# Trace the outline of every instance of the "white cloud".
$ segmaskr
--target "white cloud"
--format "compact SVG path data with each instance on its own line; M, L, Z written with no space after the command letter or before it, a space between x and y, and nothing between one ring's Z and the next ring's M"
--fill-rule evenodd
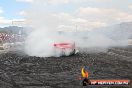
M25 19L7 19L3 17L0 17L0 26L5 26L3 25L8 26L14 25L17 26L21 26L25 25Z
M4 17L0 17L0 22L1 26L3 24L11 24L11 20L5 19Z
M131 9L132 9L132 5L127 6Z
M108 1L104 0L45 0L46 3L53 4L60 4L64 3L62 4L74 3L78 4L83 3L96 2L108 2L112 0L106 0ZM35 0L37 1L39 1L37 0ZM40 1L42 0L39 0Z
M20 26L24 26L25 24L25 19L7 19L1 16L0 19L0 26L13 26L11 25Z
M90 29L102 27L110 25L115 24L122 22L125 22L132 21L132 14L115 9L112 9L98 8L87 7L83 8L85 7L81 7L72 13L66 13L54 14L54 18L53 19L55 22L55 19L58 26L58 28L65 29L66 29L70 28L75 29L75 26L78 25L78 28L82 30L90 30ZM72 26L74 27L71 27Z
M65 13L62 13L58 14L54 14L54 17L50 20L53 21L51 20L57 21L55 22L57 26L58 25L57 29L58 27L60 31L60 29L65 30L75 30L76 26L78 26L78 29L81 30L92 30L90 29L101 27L106 26L106 23L104 23L98 20L89 21L89 19L82 18L81 16L79 17L77 17L77 15Z
M86 23L88 21L85 19L77 18L75 19L71 19L71 21L78 23Z
M69 3L69 0L47 0L48 3L53 4L66 3L64 4Z
M15 0L18 2L22 2L33 3L34 0Z
M103 21L103 22L108 24L117 23L129 21L132 21L132 14L130 14L126 12L121 11L116 9L112 9L100 8L95 8L89 7L83 8L85 7L80 7L76 12L76 14L77 16L82 18L85 19L89 20L90 21L94 21L98 20L99 21Z
M4 12L2 11L4 10L0 9L0 14Z
M36 4L37 3L44 3L52 5L64 4L75 3L82 3L92 1L92 2L97 0L17 0L15 1L22 2L27 2ZM101 1L103 0L99 0Z
M1 6L0 8L0 17L2 15L4 11L3 10Z
M24 16L26 16L27 12L24 10L23 10L19 12L19 15Z

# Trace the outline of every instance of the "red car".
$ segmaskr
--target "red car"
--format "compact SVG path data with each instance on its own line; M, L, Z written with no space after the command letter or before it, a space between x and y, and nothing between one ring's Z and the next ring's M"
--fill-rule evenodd
M55 53L59 56L67 56L74 55L76 53L75 44L76 43L55 43L54 45L55 49Z

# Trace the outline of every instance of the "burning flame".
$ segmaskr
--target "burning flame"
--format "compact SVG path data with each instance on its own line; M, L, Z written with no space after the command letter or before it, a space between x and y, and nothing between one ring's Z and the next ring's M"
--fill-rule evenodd
M88 71L85 71L84 68L84 66L81 71L82 75L82 77L87 78L88 78L89 74L88 76Z

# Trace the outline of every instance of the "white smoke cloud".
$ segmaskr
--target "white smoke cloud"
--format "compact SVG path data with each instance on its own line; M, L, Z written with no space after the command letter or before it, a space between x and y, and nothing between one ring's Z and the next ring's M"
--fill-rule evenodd
M115 9L96 8L90 7L80 7L76 9L69 13L63 12L64 11L59 12L54 9L53 10L49 9L51 8L55 8L56 6L55 5L51 5L50 8L48 8L49 7L47 3L68 3L71 1L67 0L63 0L65 1L59 0L39 0L33 2L32 5L31 9L26 12L28 24L32 26L33 29L32 32L30 32L28 37L27 38L25 46L26 53L32 56L40 56L44 57L55 56L59 56L59 52L55 52L53 44L59 42L75 42L78 47L104 47L115 46L121 44L121 45L125 45L126 43L118 41L118 42L110 38L106 35L102 33L104 31L99 31L99 32L95 30L95 31L92 29L103 27L114 24L119 23L123 21L128 21L132 20L132 15L128 13ZM59 36L58 31L65 31L61 36L60 34ZM68 31L72 31L73 32L65 33ZM87 32L84 31L89 30L89 32Z

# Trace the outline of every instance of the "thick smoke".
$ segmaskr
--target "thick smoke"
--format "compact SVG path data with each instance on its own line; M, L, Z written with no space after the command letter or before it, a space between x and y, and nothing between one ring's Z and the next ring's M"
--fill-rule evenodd
M45 57L56 56L60 56L59 53L61 51L56 52L53 45L54 43L63 42L75 42L77 47L88 48L100 47L101 48L106 48L114 46L122 46L127 45L127 43L126 41L128 37L124 39L115 39L115 37L110 37L114 34L113 33L110 28L107 32L101 29L99 29L95 30L95 29L88 31L83 31L83 29L77 28L75 24L74 26L74 23L69 23L71 22L66 19L68 18L63 18L63 13L56 15L60 12L56 12L54 9L55 6L50 6L50 4L46 4L44 1L40 0L40 3L39 0L37 1L39 2L32 3L32 7L27 12L27 20L29 24L32 28L32 30L29 34L25 42L25 50L28 55L35 56ZM66 17L73 19L67 13ZM62 25L62 30L60 29L60 25ZM67 27L65 28L64 25L67 25ZM47 6L50 9L46 9ZM67 30L72 30L70 31L65 31ZM66 30L63 31L63 28ZM102 28L106 30L108 29ZM118 35L118 34L119 33L115 34ZM89 29L88 27L87 29Z

